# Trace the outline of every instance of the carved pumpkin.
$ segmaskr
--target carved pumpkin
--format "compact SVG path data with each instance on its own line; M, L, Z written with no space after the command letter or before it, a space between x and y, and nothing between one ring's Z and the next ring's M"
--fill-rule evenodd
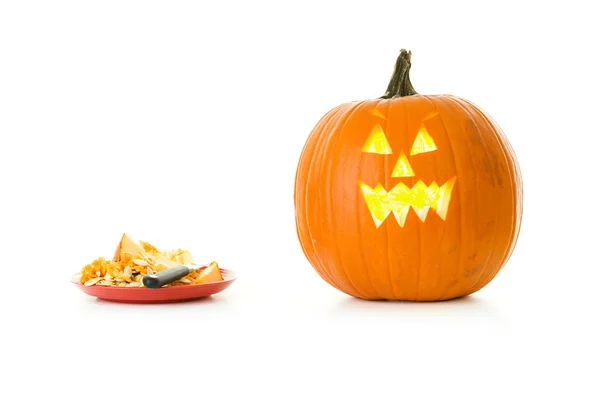
M338 106L325 115L310 134L301 155L297 171L294 196L298 237L306 257L321 277L331 285L352 296L367 299L389 299L423 301L443 300L468 295L487 285L505 264L513 251L519 232L522 209L522 184L517 160L506 138L496 123L480 109L466 100L448 95L421 95L416 93L409 80L410 53L402 49L385 96L378 99L354 102Z

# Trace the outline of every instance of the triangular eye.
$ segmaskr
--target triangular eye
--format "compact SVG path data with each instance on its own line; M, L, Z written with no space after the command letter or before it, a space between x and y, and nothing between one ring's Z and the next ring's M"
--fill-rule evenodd
M383 154L391 154L393 153L382 128L378 123L372 130L369 136L364 144L362 148L362 152L370 153Z
M411 150L410 155L413 155L438 150L433 139L428 132L423 123L420 128Z
M408 177L415 176L414 172L404 152L402 152L398 160L392 173L392 177Z

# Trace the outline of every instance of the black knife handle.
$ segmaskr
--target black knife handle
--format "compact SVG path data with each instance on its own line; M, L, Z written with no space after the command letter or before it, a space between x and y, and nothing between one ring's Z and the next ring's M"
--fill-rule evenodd
M167 284L177 280L189 274L191 269L186 266L183 265L167 269L154 274L143 276L142 281L145 287L153 289L159 288Z

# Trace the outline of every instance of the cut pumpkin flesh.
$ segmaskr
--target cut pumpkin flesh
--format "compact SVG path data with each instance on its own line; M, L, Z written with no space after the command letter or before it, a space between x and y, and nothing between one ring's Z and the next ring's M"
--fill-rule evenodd
M203 270L198 277L195 282L196 284L200 284L216 282L223 281L224 279L221 273L218 265L216 262L212 262L210 265Z
M120 261L123 256L123 254L128 253L133 256L139 253L143 253L144 250L139 243L138 243L125 234L124 233L115 252L113 260L114 262Z

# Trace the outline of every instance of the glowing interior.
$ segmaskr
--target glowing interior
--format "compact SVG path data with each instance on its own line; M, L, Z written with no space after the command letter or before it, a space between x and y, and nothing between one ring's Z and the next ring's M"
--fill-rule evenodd
M453 187L457 177L453 177L440 187L434 182L427 187L423 181L418 181L410 190L404 183L400 183L388 192L380 183L374 189L360 181L358 182L363 194L365 201L377 228L383 223L390 213L393 213L399 225L403 228L410 207L412 207L421 221L425 221L428 212L431 207L444 221L446 218Z
M380 124L376 124L376 125L372 130L369 136L364 144L362 148L362 152L381 154L392 154L392 150L388 142L384 132Z
M429 152L437 150L437 148L433 139L428 132L425 126L422 124L419 130L416 138L414 142L411 150L410 155L420 154L422 153Z
M402 152L396 164L392 173L392 177L410 177L415 175L413 170L404 152Z

